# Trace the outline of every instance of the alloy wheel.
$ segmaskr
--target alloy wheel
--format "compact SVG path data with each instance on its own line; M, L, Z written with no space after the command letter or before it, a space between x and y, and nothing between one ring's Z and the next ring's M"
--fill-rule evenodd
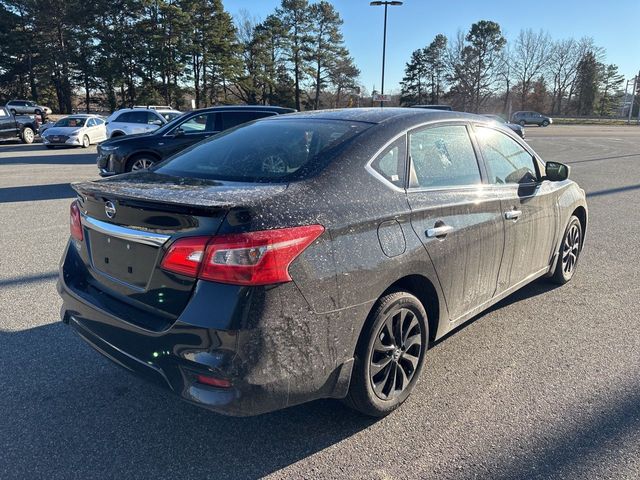
M581 234L578 225L573 224L567 233L563 244L562 263L563 272L567 275L571 275L576 266L579 253L581 239L580 238Z
M32 143L34 139L34 131L29 128L25 128L23 132L24 141L27 143Z
M134 171L146 169L150 167L153 163L152 161L146 158L141 158L134 161L131 168L131 171Z
M423 347L422 342L422 328L415 314L406 307L391 313L384 322L376 336L371 355L369 369L369 375L372 387L376 395L383 400L389 400L401 394L409 385L417 369Z

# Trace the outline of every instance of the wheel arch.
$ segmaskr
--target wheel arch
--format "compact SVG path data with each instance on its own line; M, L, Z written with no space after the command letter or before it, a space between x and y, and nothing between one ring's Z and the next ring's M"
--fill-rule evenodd
M585 238L587 230L587 212L584 206L580 205L572 211L572 215L575 215L579 220L581 225L582 231L582 240L581 249Z
M438 330L440 324L442 303L434 284L426 276L418 274L410 274L399 279L394 282L383 292L379 296L373 304L361 329L358 335L358 344L363 334L368 329L372 321L371 316L381 298L393 291L405 291L415 296L421 302L427 313L429 332L429 341L432 342L437 338Z

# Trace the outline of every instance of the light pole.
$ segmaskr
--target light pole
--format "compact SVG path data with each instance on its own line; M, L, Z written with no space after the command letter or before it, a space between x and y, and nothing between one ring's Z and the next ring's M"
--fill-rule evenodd
M384 82L385 66L386 44L386 38L387 16L387 10L389 5L394 6L400 6L404 3L401 1L371 1L369 6L384 6L384 23L383 44L382 67L381 94L382 97L384 94ZM384 103L382 100L380 103L380 107L383 107Z

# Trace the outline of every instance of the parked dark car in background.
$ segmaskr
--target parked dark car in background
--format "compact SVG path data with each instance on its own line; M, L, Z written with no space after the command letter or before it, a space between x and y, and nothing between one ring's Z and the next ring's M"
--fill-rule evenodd
M295 110L287 108L270 106L223 106L196 110L183 115L175 119L151 133L144 135L131 135L111 139L99 145L97 163L101 175L106 176L143 169L219 132L256 119L281 114L294 112Z
M524 126L528 124L532 124L545 127L553 123L553 121L551 118L534 111L519 111L512 114L512 122Z
M585 192L568 178L569 167L555 162L544 163L529 146L509 131L478 115L402 108L377 108L310 112L262 119L220 134L144 171L73 185L79 196L71 205L71 236L61 263L58 290L63 298L62 317L87 343L119 365L143 375L193 403L227 414L252 415L324 397L341 398L359 411L372 416L386 415L405 401L419 379L428 345L529 282L546 275L561 285L573 277L588 225Z
M503 118L499 115L490 114L486 114L482 115L492 120L505 127L510 129L523 139L525 138L525 132L524 127L518 124L508 122Z
M32 144L39 131L40 122L38 117L31 115L15 115L9 112L6 107L0 107L0 140L11 140L20 139L23 143Z

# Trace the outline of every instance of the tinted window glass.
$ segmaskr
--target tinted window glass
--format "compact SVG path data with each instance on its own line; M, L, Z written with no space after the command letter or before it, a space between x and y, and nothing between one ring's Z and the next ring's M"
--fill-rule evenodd
M487 168L489 175L489 181L496 184L511 183L528 183L538 180L532 155L514 140L505 134L496 130L484 127L477 127L477 137Z
M88 119L87 123L87 127L94 127L96 124L95 120L93 119Z
M147 112L141 111L137 112L126 112L117 117L116 122L133 123L137 123L144 124L148 123L148 116Z
M207 114L202 114L192 117L179 125L176 129L182 130L186 134L210 133L215 131L215 125L216 113L209 113Z
M160 115L164 117L166 121L170 121L182 115L182 113L178 112L158 112Z
M469 185L481 183L480 173L475 153L465 126L442 126L444 127L427 128L409 134L410 153L418 187L439 187Z
M268 116L272 116L274 114L270 112L224 112L220 115L222 116L222 121L221 130L225 130L250 121Z
M329 162L338 151L352 138L371 125L359 122L316 120L302 120L262 121L232 129L217 135L186 150L152 168L159 173L170 175L194 178L252 182L282 182L303 178L317 171Z
M406 162L405 143L405 136L392 144L385 150L371 163L371 167L382 176L390 182L399 187L404 187Z
M147 113L146 111L147 119L146 123L151 124L159 124L157 123L163 124L165 123L164 118L159 114L153 111L148 111Z

